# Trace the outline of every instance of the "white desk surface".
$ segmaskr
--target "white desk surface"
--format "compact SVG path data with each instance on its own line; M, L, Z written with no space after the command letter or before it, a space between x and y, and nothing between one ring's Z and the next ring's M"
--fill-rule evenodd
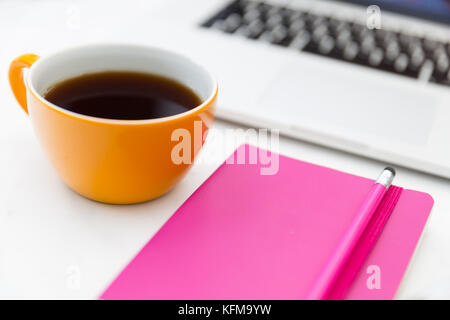
M0 298L95 299L118 273L187 198L212 172L224 158L220 154L224 147L206 143L204 152L215 154L215 163L196 165L179 185L167 195L147 203L129 206L116 206L97 203L83 198L73 192L62 183L42 152L35 137L29 120L14 100L6 80L7 70L10 60L21 53L32 52L42 54L51 49L82 42L113 39L117 41L135 36L137 41L143 31L129 32L131 26L124 24L140 10L129 11L144 2L139 1L128 9L109 2L109 6L102 6L106 2L97 2L91 6L89 2L67 1L37 1L11 1L0 2L0 96L1 100L0 137ZM414 259L398 293L399 299L450 299L450 181L403 168L399 168L395 183L404 187L428 192L435 198L435 206ZM280 153L299 159L375 179L382 167L383 163L286 138L280 138ZM81 26L80 30L67 27L67 17L74 9L81 12ZM239 126L216 120L215 129L222 130ZM146 41L147 44L162 44L162 40ZM229 154L234 149L231 143L228 147ZM150 4L157 7L158 1Z

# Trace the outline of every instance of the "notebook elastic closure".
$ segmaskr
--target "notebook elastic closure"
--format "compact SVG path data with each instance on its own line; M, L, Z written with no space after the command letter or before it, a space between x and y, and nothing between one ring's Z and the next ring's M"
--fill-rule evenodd
M403 190L403 188L395 186L391 186L384 197L382 202L378 207L372 218L360 239L338 281L330 294L330 299L343 299L353 283L358 273L359 273L371 250L375 245L382 232L384 227L388 220L391 214L394 210Z

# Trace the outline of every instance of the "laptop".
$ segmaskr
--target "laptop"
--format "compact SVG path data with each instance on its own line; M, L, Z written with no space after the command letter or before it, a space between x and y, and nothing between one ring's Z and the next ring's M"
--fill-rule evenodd
M217 75L221 92L217 113L218 117L254 127L276 128L284 135L441 176L450 178L450 0L444 0L350 0L346 1L292 0L201 0L177 5L169 1L158 10L158 18L176 20L181 46L196 59L201 61Z

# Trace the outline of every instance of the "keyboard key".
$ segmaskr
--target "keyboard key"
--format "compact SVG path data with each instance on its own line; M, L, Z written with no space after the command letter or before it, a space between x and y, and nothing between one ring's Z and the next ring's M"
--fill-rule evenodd
M299 50L303 50L310 42L311 40L311 36L309 32L304 30L301 30L298 35L293 39L289 45L291 47Z
M384 56L384 51L380 48L376 48L370 53L369 57L368 62L369 60L370 65L375 66L379 66L383 60Z
M419 40L415 39L414 39L405 47L406 53L407 51L410 55L414 53L414 51L419 50L423 50L422 44Z
M418 38L410 35L404 34L400 34L398 38L401 46L404 48L408 48L408 47L410 43L420 41Z
M359 39L361 41L366 38L370 37L375 39L373 30L371 30L365 27L359 32L355 34L358 40Z
M334 19L330 19L329 22L329 26L333 34L339 34L342 30L346 29L350 31L351 30L350 25L348 22Z
M246 38L251 38L251 32L248 25L241 25L234 33L234 34L245 37Z
M450 86L450 69L444 72L441 72L436 69L438 68L436 68L431 78L430 79L431 82L443 85Z
M414 70L418 70L421 66L423 63L425 59L425 54L423 50L419 48L418 47L411 55L411 68Z
M270 15L266 21L266 26L269 28L273 28L279 25L282 25L283 19L281 15L272 15L271 17Z
M355 59L358 54L359 50L359 45L355 42L351 41L353 42L349 42L345 47L343 53L344 58L347 60L351 60Z
M342 31L337 38L337 44L338 48L342 49L345 48L348 43L352 41L352 37L351 32L347 29L346 29Z
M267 4L263 2L259 2L258 8L263 14L267 14L267 13L272 7L272 5Z
M394 32L388 31L381 29L376 29L375 34L377 41L381 46L385 46L391 42L394 41L398 41L396 34Z
M252 10L248 11L244 14L243 19L245 22L249 23L253 21L261 18L261 14L259 10L253 9L255 10Z
M433 73L434 69L434 62L428 59L423 64L418 76L422 81L429 81Z
M322 38L323 38L327 35L328 31L328 30L327 26L323 25L319 25L318 27L314 29L313 34L313 38L315 42L320 42Z
M284 22L285 21L287 25L291 20L292 15L294 15L295 11L287 8L281 8L280 13L283 18Z
M281 9L282 8L273 6L269 8L266 12L267 17L270 17L276 15L281 15Z
M252 1L245 1L242 5L243 10L246 12L256 10L258 10L259 4L258 2Z
M239 14L235 13L234 13L230 15L225 19L225 31L228 32L232 33L233 32L241 25L241 17Z
M290 24L289 29L289 33L291 36L295 36L297 34L302 30L305 29L306 25L304 21L299 19L297 19Z
M319 52L326 55L332 51L335 45L335 41L331 36L327 35L320 40L319 47Z
M359 37L360 33L364 31L367 27L357 23L353 23L351 26L351 29L354 35L358 37Z
M436 61L443 56L447 56L445 48L442 44L438 46L437 46L433 52L431 54L430 52L430 57L431 57Z
M401 52L401 48L399 42L394 40L390 41L389 41L386 46L386 52L387 56L393 59L397 57L400 53Z
M262 33L258 39L266 42L272 42L272 38L273 40L272 34L270 30L267 30Z
M408 56L405 54L403 53L398 56L394 63L394 67L397 72L402 72L406 70L408 66L409 60Z
M212 24L211 28L214 29L224 31L226 30L226 25L224 20L217 20Z
M288 23L292 24L293 23L296 21L300 20L304 21L303 20L304 13L299 11L292 11L292 12L288 18Z
M248 38L258 38L264 30L264 24L262 21L258 20L253 20L248 26L249 34Z
M361 52L366 56L367 56L375 49L376 45L375 39L372 37L368 37L364 39L361 44Z
M392 49L387 49L385 53L385 63L390 66L393 65L393 64L399 55L400 54L400 50Z
M278 25L273 29L271 33L272 35L272 41L270 42L277 44L282 44L284 40L288 39L287 38L288 32L286 28L282 25Z
M440 44L440 43L434 40L428 39L424 39L423 41L423 45L426 51L431 52L437 49L437 48Z
M327 27L326 19L323 17L318 17L314 19L311 24L312 28L317 28L321 26L325 26Z
M436 66L436 70L440 73L444 74L449 68L449 57L448 59L447 55L442 55L437 59Z
M317 18L317 16L311 13L307 12L305 12L305 15L304 13L303 18L308 25L311 26L316 18Z

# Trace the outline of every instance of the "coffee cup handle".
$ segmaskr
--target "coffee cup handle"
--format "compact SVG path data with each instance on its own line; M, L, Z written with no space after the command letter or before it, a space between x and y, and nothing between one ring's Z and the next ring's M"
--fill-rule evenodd
M11 62L9 69L9 80L11 88L16 99L24 111L28 114L27 102L26 93L26 88L23 75L23 68L30 68L35 61L40 57L34 54L25 54L18 57Z

